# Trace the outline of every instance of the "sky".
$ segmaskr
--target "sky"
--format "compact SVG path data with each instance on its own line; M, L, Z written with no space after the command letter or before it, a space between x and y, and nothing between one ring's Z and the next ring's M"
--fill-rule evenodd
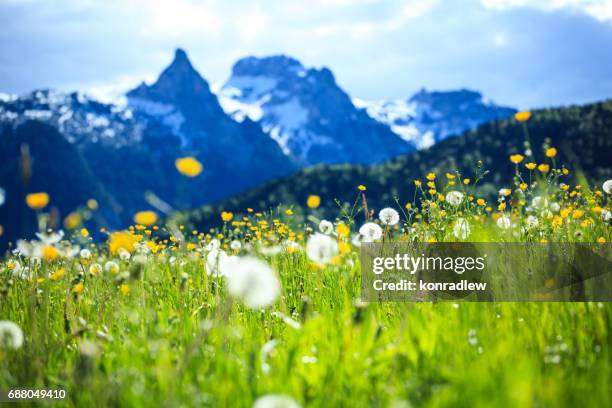
M594 101L612 97L612 0L252 0L248 1L214 0L0 0L0 92L21 94L35 89L80 90L105 99L129 89L144 80L150 83L171 60L176 46L185 49L194 65L211 84L223 83L230 76L232 66L240 57L285 54L297 58L307 67L329 67L337 81L351 96L363 99L405 99L423 87L430 90L475 89L498 103L523 109Z

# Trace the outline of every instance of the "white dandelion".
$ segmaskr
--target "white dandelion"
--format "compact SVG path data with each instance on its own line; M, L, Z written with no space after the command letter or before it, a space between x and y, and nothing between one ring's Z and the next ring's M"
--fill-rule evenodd
M498 227L502 229L509 229L511 226L511 221L509 217L505 216L501 216L496 222Z
M323 264L330 262L333 257L338 253L338 246L335 240L328 236L319 233L315 233L309 237L306 247L306 253L309 259L315 262Z
M379 218L383 224L393 226L391 225L395 225L399 222L400 218L399 214L395 209L391 208L383 208L379 213Z
M612 218L612 214L610 211L606 210L602 210L601 215L602 219L607 222L608 220L609 222Z
M453 235L458 239L463 240L467 239L471 232L471 230L468 221L463 218L458 218L455 223L453 229Z
M123 248L119 248L118 252L119 258L123 261L129 261L129 260L131 256L130 252Z
M319 224L319 229L321 233L328 235L332 233L334 229L334 228L333 224L329 221L325 220L321 220Z
M17 349L22 347L23 343L23 333L21 329L18 325L11 321L0 321L0 348L8 348Z
M116 262L112 261L107 261L104 266L104 270L109 273L115 274L119 274L118 273L120 269L119 266Z
M212 241L205 246L205 248L207 251L211 251L219 249L221 245L220 241L217 239L213 239Z
M605 193L610 194L612 195L612 179L609 179L603 183L602 188L603 189Z
M448 203L454 206L456 206L460 205L463 202L464 194L458 191L452 190L447 193L445 199Z
M377 224L372 222L368 222L360 227L359 232L363 237L363 242L372 242L381 238L383 233L382 228Z
M56 232L44 233L36 233L36 235L40 242L43 244L52 246L57 244L62 240L64 236L64 232L60 230L60 231Z
M532 215L531 215L526 218L525 222L527 229L531 229L538 226L539 223L538 218Z
M246 306L253 309L259 309L269 306L275 302L280 294L280 283L275 273L265 262L253 257L248 256L246 257L230 257L223 262L222 268L227 279L228 285L228 291L232 297L241 299Z
M560 204L556 202L554 202L549 205L550 212L551 210L554 213L558 212L560 209Z
M269 394L258 398L254 403L253 408L300 408L300 405L292 398L288 396L279 394Z
M548 205L548 200L540 196L534 196L532 200L532 207L536 209L544 209L549 206Z
M92 256L91 251L87 249L82 249L80 252L80 258L84 260L90 260Z
M242 246L241 242L237 240L232 240L230 244L230 248L235 251L239 251L242 247Z

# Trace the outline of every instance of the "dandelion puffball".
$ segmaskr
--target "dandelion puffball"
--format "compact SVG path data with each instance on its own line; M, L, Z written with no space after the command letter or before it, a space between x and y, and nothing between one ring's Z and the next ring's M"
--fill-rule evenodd
M224 261L222 268L226 277L228 285L228 291L232 297L241 299L248 308L258 309L269 306L275 302L280 294L280 283L276 275L266 263L256 258L247 256L248 257L231 257Z
M605 193L610 194L612 195L612 179L609 179L603 183L602 188L603 189Z
M504 229L509 229L511 226L511 222L510 218L506 216L503 216L499 218L496 223L499 228Z
M448 203L454 206L456 206L460 205L463 202L464 194L458 191L452 190L447 193L445 199Z
M377 224L372 222L368 222L360 227L359 232L363 237L363 242L371 242L380 239L382 236L382 228Z
M207 254L206 267L206 271L208 275L219 276L223 276L223 264L227 259L227 255L224 250L218 249L213 249Z
M323 264L330 262L333 257L338 253L338 246L335 240L328 236L318 233L314 233L308 240L306 247L306 253L309 259L315 262Z
M23 333L21 329L18 325L11 321L5 321L0 321L0 348L6 347L9 348L16 349L20 348L23 344Z
M390 208L383 208L379 213L379 218L383 224L388 225L396 225L399 221L400 217L398 212L394 209Z

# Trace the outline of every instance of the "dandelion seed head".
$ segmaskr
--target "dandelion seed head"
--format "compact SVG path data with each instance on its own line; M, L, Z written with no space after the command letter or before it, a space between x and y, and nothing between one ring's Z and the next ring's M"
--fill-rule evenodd
M456 206L460 205L463 201L464 197L463 193L459 192L460 191L450 190L446 195L445 200L451 205Z
M5 348L18 349L22 347L24 338L23 337L23 333L20 327L15 323L11 321L3 320L5 321L0 321L0 348Z
M360 227L359 232L363 238L363 242L372 242L377 240L381 238L383 233L382 228L377 224L372 222L368 222Z
M399 214L395 209L387 207L387 208L382 209L379 213L379 218L381 222L385 225L389 225L391 226L395 225L399 222L400 218Z
M263 261L253 257L247 256L245 257L230 257L224 261L222 269L224 270L228 284L228 291L231 296L241 299L246 306L253 309L259 309L269 306L275 302L280 294L280 283L274 271Z
M338 252L338 246L335 240L328 236L319 233L315 233L309 237L306 247L306 253L309 259L316 263L325 264L329 263Z

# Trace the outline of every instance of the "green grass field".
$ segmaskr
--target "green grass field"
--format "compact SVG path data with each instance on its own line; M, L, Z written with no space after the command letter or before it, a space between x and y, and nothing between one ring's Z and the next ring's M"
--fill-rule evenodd
M362 303L359 238L429 241L550 242L610 242L610 196L606 186L572 185L562 181L568 172L543 167L537 181L527 184L520 175L517 155L516 186L501 191L497 202L489 204L475 195L460 175L427 175L420 195L398 209L402 219L365 217L377 225L363 229L367 190L361 187L354 207L343 209L336 220L317 226L313 219L303 224L290 208L278 215L246 210L244 215L221 214L225 227L204 232L159 223L154 213L139 213L131 230L111 233L107 243L93 243L77 221L88 213L74 214L66 223L71 231L65 236L45 234L36 241L19 243L17 253L6 257L0 265L0 389L32 388L65 389L68 396L58 406L234 406L397 407L426 406L505 407L612 406L612 305L608 303ZM314 211L321 201L312 195L303 211ZM44 196L27 202L32 207L45 207ZM43 226L46 215L38 208Z

